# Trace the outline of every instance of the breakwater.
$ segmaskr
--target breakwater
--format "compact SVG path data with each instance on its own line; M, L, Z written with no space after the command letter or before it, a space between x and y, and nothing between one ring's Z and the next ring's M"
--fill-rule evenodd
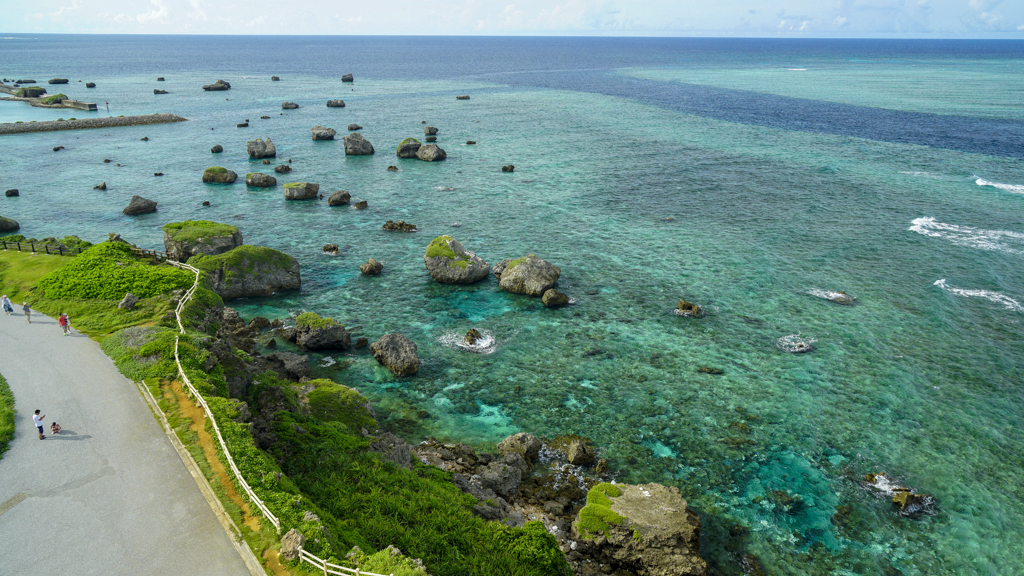
M187 121L188 119L167 113L160 114L125 116L97 118L19 123L6 123L0 124L0 135L49 131L86 129L166 123Z

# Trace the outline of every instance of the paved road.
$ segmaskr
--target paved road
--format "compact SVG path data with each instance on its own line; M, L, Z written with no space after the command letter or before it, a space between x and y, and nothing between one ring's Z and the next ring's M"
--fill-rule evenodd
M64 338L55 320L35 313L29 325L20 313L9 316L0 313L0 371L6 378L16 399L15 437L0 463L0 576L130 574L250 576L245 564L135 386L120 374L94 341L78 333ZM46 415L46 440L40 440L30 418L37 407ZM49 424L56 420L64 429L58 436L50 435Z

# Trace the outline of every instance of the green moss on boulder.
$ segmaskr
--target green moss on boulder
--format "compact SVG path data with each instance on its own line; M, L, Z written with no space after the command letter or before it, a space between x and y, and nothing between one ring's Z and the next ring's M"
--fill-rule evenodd
M368 400L356 390L336 383L328 379L316 379L307 382L301 387L300 398L308 408L310 415L322 421L342 423L352 433L359 433L361 429L373 430L378 427L372 409Z
M451 236L443 235L434 239L428 246L425 255L427 258L440 256L455 260L456 255L453 250L449 247L449 243L453 240Z
M316 312L306 312L296 317L296 327L304 326L312 328L324 328L340 324L332 318L319 316Z
M211 256L200 254L192 257L187 262L207 274L211 289L225 300L244 297L267 296L283 290L298 290L301 286L299 262L290 256L270 248L258 246L243 245L221 254Z
M576 526L578 533L584 538L595 538L601 535L608 537L610 525L620 525L625 519L611 509L612 502L611 497L619 497L622 493L620 489L610 483L600 483L591 488L587 495L587 504L580 511Z

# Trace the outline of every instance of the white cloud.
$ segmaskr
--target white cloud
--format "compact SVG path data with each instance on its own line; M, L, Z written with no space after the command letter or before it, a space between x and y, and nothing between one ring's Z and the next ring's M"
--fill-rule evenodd
M151 21L162 21L167 17L169 13L166 7L163 6L162 0L152 0L149 2L159 10L152 8L147 12L139 15L135 18L139 23L143 23Z
M208 17L201 1L202 0L188 0L188 2L194 10L188 13L188 16L197 19L204 21L208 21ZM263 16L259 17L263 19Z
M52 21L61 19L66 14L74 10L76 10L80 7L78 0L73 0L71 6L63 6L54 12L44 13L37 13L26 15L26 20L40 20L47 19Z

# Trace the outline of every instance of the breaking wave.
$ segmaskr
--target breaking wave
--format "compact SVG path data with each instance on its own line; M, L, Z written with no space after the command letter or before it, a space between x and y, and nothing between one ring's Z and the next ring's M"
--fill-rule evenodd
M972 290L948 286L945 279L940 279L932 284L946 291L959 296L968 297L980 297L1001 305L1010 310L1018 312L1024 312L1024 306L1012 298L998 292L976 289Z
M998 183L989 181L978 177L975 183L980 186L990 186L1002 190L1017 194L1024 194L1024 185L1019 185Z
M945 239L957 245L987 250L1001 251L1013 254L1024 254L1024 234L1010 231L994 230L988 230L937 222L933 217L923 217L912 220L912 225L908 230L930 237Z

